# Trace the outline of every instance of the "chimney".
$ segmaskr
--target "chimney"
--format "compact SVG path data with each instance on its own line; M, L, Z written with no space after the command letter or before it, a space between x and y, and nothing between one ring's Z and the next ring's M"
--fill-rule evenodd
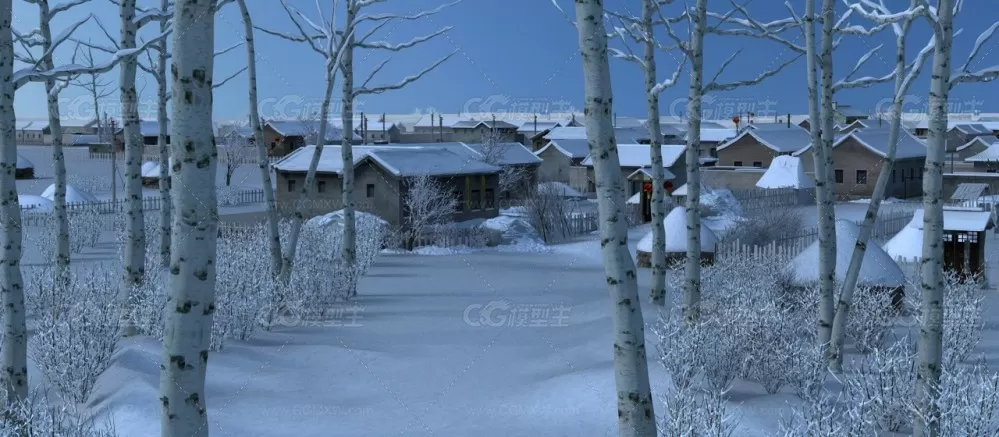
M383 112L381 121L382 125L382 139L388 141L388 139L386 133L386 114L384 113Z
M791 115L789 112L787 115L787 127L790 128L791 128Z
M366 118L363 111L360 114L360 126L362 140L362 144L366 144L367 137L366 132Z
M534 135L538 134L537 133L537 122L538 122L537 118L537 114L535 114L534 117Z
M436 114L432 113L431 114L431 130L432 136L435 136L436 131L435 127L435 122L434 122Z
M440 135L438 143L439 142L443 142L443 119L442 115L438 115L439 129Z

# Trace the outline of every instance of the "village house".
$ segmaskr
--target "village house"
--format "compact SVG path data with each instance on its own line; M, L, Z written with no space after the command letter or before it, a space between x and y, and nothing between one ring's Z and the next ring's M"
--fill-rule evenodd
M775 157L779 156L790 155L810 145L811 139L809 132L796 126L787 126L750 129L744 130L741 134L719 145L717 149L718 166L739 167L748 166L760 168L768 168Z
M538 168L542 163L542 159L538 157L523 145L515 142L503 143L472 143L451 142L447 143L399 144L393 146L390 150L409 148L419 149L431 147L444 149L464 158L470 162L485 162L499 167L509 174L519 175L519 180L507 182L511 186L501 187L497 190L497 197L505 199L525 197L530 191L531 187L536 187L538 182ZM501 185L506 182L501 178Z
M293 151L315 141L315 137L318 133L318 127L315 122L294 120L268 120L263 127L264 142L268 147L268 155L273 156L284 156L289 154ZM333 123L327 123L325 134L325 144L339 144L342 140L342 129ZM352 144L360 144L362 139L358 134L352 133Z
M408 178L422 176L438 177L446 186L449 193L458 200L458 211L451 216L452 222L498 217L497 191L500 168L456 154L447 148L432 144L424 146L356 146L354 150L355 202L359 210L375 214L388 222L392 228L406 229L408 212L406 206ZM342 208L341 176L343 171L340 146L324 146L317 172L313 194L307 214L312 217ZM297 201L316 146L309 145L299 148L272 165L275 172L277 187L275 194L280 208L286 211Z
M523 123L517 130L518 140L523 144L532 146L532 150L536 150L538 149L533 147L535 137L536 138L540 138L549 132L554 128L563 126L560 121L542 120L534 120Z
M381 121L369 122L369 123L364 133L365 137L364 142L367 144L382 144L399 143L401 135L403 131L398 123Z
M642 190L645 181L634 177L636 172L641 169L651 169L651 161L650 146L646 144L618 144L617 149L619 158L622 181L625 185L626 197L630 197ZM686 163L682 158L686 149L686 145L662 145L663 167L673 175L672 186L677 187L685 183L686 171ZM582 161L581 165L587 169L587 186L584 193L594 193L596 189L592 155Z
M862 121L858 119L853 121L854 122L844 125L837 125L836 128L839 134L843 134L844 135L859 129L864 129L870 127Z
M587 168L582 166L582 162L589 154L589 148L587 139L557 139L551 141L534 154L542 160L538 170L538 179L542 182L559 182L564 183L581 192L586 192L588 185Z
M976 171L995 172L999 169L999 138L977 137L965 145L959 148L956 154L958 157L968 154L972 154L961 161L972 164L972 166Z
M15 143L28 145L43 144L44 136L43 132L47 127L47 122L37 121L18 121L15 125Z
M970 162L964 160L984 151L986 147L999 139L984 125L977 123L963 123L954 125L947 131L946 140L947 161L951 172L960 171L971 171L974 166L969 166ZM980 137L983 141L975 141Z
M889 129L863 129L836 138L833 147L835 194L843 198L870 198L889 148ZM897 146L894 165L884 197L907 198L922 196L922 174L926 156L926 146L922 141L902 131ZM801 162L808 174L814 178L814 162L811 145L792 154L802 158Z
M139 126L140 134L142 137L142 143L146 146L157 146L160 129L158 121L152 120L139 120ZM119 123L119 127L115 132L115 141L124 144L124 127ZM170 145L170 137L169 133L170 125L168 120L166 128L167 132L166 139L166 144Z
M478 121L480 120L469 120L456 123L451 126L452 133L449 142L479 143L490 137L495 141L500 142L515 142L517 138L517 134L518 126L504 121L498 120Z

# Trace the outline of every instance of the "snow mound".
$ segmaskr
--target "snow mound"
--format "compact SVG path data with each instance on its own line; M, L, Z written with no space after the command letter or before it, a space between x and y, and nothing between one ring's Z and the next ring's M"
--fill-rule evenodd
M54 205L52 201L44 197L32 195L18 195L18 201L21 208L31 212L50 213L54 211Z
M158 162L149 161L142 163L141 170L141 177L146 178L156 178L160 176L160 167Z
M627 204L637 205L641 203L641 197L643 193L641 192L637 192L626 201Z
M586 196L565 183L552 181L554 182L547 182L539 183L537 188L540 191L557 195L566 198L586 199Z
M675 207L667 216L664 220L664 224L666 233L665 238L666 253L686 252L686 231L687 227L686 212L684 207ZM713 253L718 240L716 234L702 222L700 233L701 252ZM653 235L651 231L641 239L637 245L637 250L643 252L651 253L653 248Z
M891 258L904 263L915 263L921 261L922 251L923 234L921 222L922 217L914 217L908 225L904 227L883 246L884 250Z
M18 154L16 164L16 169L34 169L34 165L31 161L19 155Z
M500 232L505 243L510 243L517 244L521 242L540 242L541 240L532 226L524 219L517 217L500 215L486 220L480 225L486 228L495 230Z
M81 190L70 184L66 184L66 200L67 204L92 203L98 202L98 199L93 195L85 191ZM42 192L41 197L50 201L54 201L55 184L51 184Z
M332 227L343 228L343 210L338 210L330 213L312 218L305 222L306 226L312 228ZM362 229L370 229L380 227L384 229L388 229L389 223L376 215L362 211L355 211L355 224L358 231Z
M862 263L857 284L873 286L899 287L904 285L906 280L904 274L898 265L886 251L873 242L869 240ZM859 235L859 228L855 223L844 220L837 220L835 225L836 235L836 281L845 281L846 271L852 257L853 250ZM795 257L788 265L794 275L796 285L805 285L818 282L819 276L819 243L816 241Z
M814 183L809 176L807 176L802 165L800 158L792 156L782 155L774 158L770 166L756 184L757 187L766 189L789 188L803 189L814 188Z

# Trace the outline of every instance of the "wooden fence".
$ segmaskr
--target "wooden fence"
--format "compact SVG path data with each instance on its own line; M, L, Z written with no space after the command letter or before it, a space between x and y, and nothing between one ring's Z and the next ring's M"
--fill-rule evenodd
M791 259L803 250L805 246L792 246L779 244L776 241L764 246L746 245L737 240L729 242L722 242L717 246L715 255L720 258L731 257L753 261L760 260L783 262Z
M890 211L879 216L873 226L871 240L878 242L884 242L891 238L905 227L911 220L914 214L912 211L901 210L897 211ZM772 246L776 248L772 250L783 253L787 252L797 254L813 243L818 240L819 231L818 227L811 227L785 236L766 246L762 250L771 250L765 248ZM724 241L719 244L718 252L733 253L741 253L759 246L747 246L736 240L731 241ZM856 221L857 227L861 225L862 221Z
M780 207L795 206L799 206L799 190L792 188L764 189L755 188L748 189L736 189L730 190L733 196L741 205L744 210L755 210Z

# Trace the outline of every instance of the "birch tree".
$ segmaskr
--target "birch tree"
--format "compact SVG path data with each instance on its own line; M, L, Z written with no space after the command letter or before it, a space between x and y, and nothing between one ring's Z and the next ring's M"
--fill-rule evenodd
M687 192L685 208L687 217L687 243L685 265L685 286L683 304L684 319L690 324L697 323L700 319L701 273L701 254L700 231L701 227L700 206L700 137L703 95L713 92L722 92L755 85L776 74L797 60L800 55L788 60L750 80L731 82L719 82L719 78L740 53L738 50L724 61L711 79L705 85L703 75L704 38L707 33L716 33L717 26L707 26L707 0L697 0L693 9L682 14L680 19L686 19L689 30L689 39L684 39L677 35L670 24L679 20L665 20L667 33L691 64L687 111L687 145L685 153L686 164ZM734 10L722 16L725 20L733 14Z
M649 380L643 320L637 286L636 267L628 248L628 232L626 220L624 188L612 122L613 102L603 4L602 0L575 0L576 27L582 60L585 91L585 127L590 153L593 158L600 222L600 239L605 273L611 301L614 336L613 354L617 401L618 435L622 437L655 437L657 433L652 395Z
M69 279L70 249L70 234L68 214L66 203L66 169L63 149L60 113L58 100L60 92L69 82L58 83L53 77L43 81L45 87L49 129L53 156L53 168L55 189L53 198L56 233L55 267L54 272L56 284L65 284ZM66 2L50 8L48 0L24 0L28 3L37 5L39 14L39 27L23 38L18 39L25 50L18 60L31 64L37 64L41 70L51 70L55 67L53 60L53 38L51 28L52 20L61 13L69 11L86 2L78 0ZM88 20L90 16L88 15L69 28L71 32ZM38 58L32 56L29 49L34 47L40 49L42 53Z
M404 181L405 193L402 207L406 210L406 224L404 244L407 250L412 250L417 239L430 228L443 224L450 220L457 211L459 203L458 199L452 195L448 186L438 178L428 174L421 174L416 176L408 178Z
M953 19L960 11L962 4L960 0L939 0L934 8L926 0L916 0L924 9L923 17L929 22L934 36L933 61L929 97L927 153L923 186L924 230L921 259L922 311L924 315L920 323L916 388L916 409L913 428L915 437L940 436L940 411L939 407L942 354L945 277L943 271L943 204L942 193L948 123L948 103L950 90L960 83L993 81L999 77L999 64L972 72L971 65L981 53L984 44L999 31L999 22L995 23L979 35L964 63L956 70L951 70L951 55L954 32Z
M881 0L876 4L870 1L850 4L851 9L875 22L891 24L895 39L896 46L894 91L889 119L889 144L870 202L859 231L859 235L854 247L836 307L832 330L830 348L830 368L837 373L842 372L843 354L846 326L867 245L891 176L901 132L901 119L905 97L913 81L920 73L925 61L933 49L935 43L932 39L919 53L914 61L910 65L906 64L907 37L913 23L922 12L923 8L917 5L917 0L912 0L908 10L898 13L891 13ZM869 12L864 6L871 7Z
M343 75L342 94L342 115L341 148L342 162L347 163L353 162L352 142L353 132L353 103L358 96L380 94L388 91L401 89L418 80L448 60L455 52L442 57L415 75L407 77L395 84L384 86L369 86L372 79L381 71L391 58L387 58L375 67L359 87L354 87L354 62L353 53L355 49L382 50L392 52L399 52L430 40L449 31L451 27L445 27L430 34L414 38L407 42L396 44L385 41L373 41L369 39L387 24L403 21L412 21L431 16L460 1L445 4L435 9L421 12L411 15L388 14L384 13L375 14L365 13L365 9L372 5L385 2L385 0L345 0L346 5L345 20L345 27L342 34L346 35L343 55L340 66ZM344 164L341 184L343 204L343 236L342 255L345 265L354 266L356 259L356 230L354 188L354 168ZM358 27L368 23L373 24L372 28L363 34L358 32ZM352 295L356 294L356 290L351 290Z
M218 232L218 210L215 189L217 158L212 121L214 26L216 1L178 0L172 20L178 29L173 38L174 55L171 61L171 89L183 97L175 100L171 106L171 154L175 157L171 175L176 185L172 188L174 248L172 252L169 285L170 295L165 324L160 383L161 435L165 437L207 437L209 432L205 391L205 381L215 302L216 268L215 258Z
M159 238L160 264L167 268L170 264L171 229L170 188L169 176L170 160L168 140L169 121L168 112L168 103L172 95L169 91L166 68L167 61L170 57L166 39L164 39L154 46L157 57L154 62L151 52L147 51L148 66L138 61L137 66L154 77L157 84L157 122L158 128L157 143L159 154L159 168L158 187L161 200L159 230L158 234ZM164 32L170 27L169 16L164 14L159 17L160 32ZM213 89L223 86L234 77L242 72L245 68L213 85ZM167 11L173 7L173 2L169 0L161 0L160 10ZM238 45L214 54L218 56L234 49ZM222 6L228 2L218 3L217 8Z
M745 7L732 3L743 18L720 17L723 21L734 23L738 27L721 30L723 34L752 36L778 42L794 52L805 56L809 106L809 127L815 172L819 235L819 313L817 343L830 347L835 311L834 299L835 295L836 242L835 229L835 178L832 145L835 139L833 99L836 92L843 89L862 88L889 81L894 77L894 72L878 77L867 76L851 79L882 46L875 47L861 56L851 72L838 82L833 82L832 52L839 44L839 37L846 35L868 37L885 29L887 23L868 28L847 24L853 9L849 9L836 21L834 0L822 0L821 14L815 14L815 0L807 0L803 15L797 14L789 2L785 3L790 17L766 23L753 19ZM805 45L801 46L783 37L782 33L791 29L799 29L804 33ZM823 23L821 38L816 42L815 21Z
M108 88L112 83L101 79L101 73L89 73L91 74L82 75L69 83L72 85L84 89L92 100L94 112L94 118L97 121L99 136L104 133L100 130L104 128L100 110L100 101L113 95L113 91ZM94 67L95 63L92 48L86 47L83 51L83 57L87 67ZM99 141L106 141L102 137ZM76 53L72 62L75 63L75 59Z
M304 209L312 193L317 169L325 144L325 140L329 123L329 109L337 71L340 68L346 45L353 34L340 32L336 26L337 2L333 2L329 19L316 2L320 18L318 22L312 21L295 8L287 4L286 0L281 0L281 4L296 29L296 34L287 34L255 26L259 31L294 42L305 44L313 51L322 57L324 80L323 99L319 111L318 132L316 145L299 198L294 208L294 214L286 247L282 256L281 270L279 276L280 282L287 283L291 278L292 268L304 218ZM344 167L351 167L354 161L345 161Z
M270 175L270 165L267 148L263 135L263 131L258 109L256 67L256 62L253 24L245 0L237 0L243 21L247 59L247 70L249 94L249 120L253 133L254 143L256 147L258 166L260 172L267 220L267 237L269 246L271 273L274 278L280 276L282 264L281 247L278 217L275 197Z
M37 31L22 34L12 29L12 0L0 0L0 76L4 77L0 94L0 168L2 172L0 176L0 215L3 244L0 250L4 265L0 278L0 299L3 305L3 330L0 360L0 383L6 391L5 407L10 407L27 399L27 331L25 315L23 281L20 268L22 248L21 217L14 174L16 169L17 153L15 135L14 97L16 90L31 82L45 82L53 79L66 81L75 76L108 72L122 59L134 59L135 55L146 47L116 52L109 60L99 65L83 66L74 64L55 67L47 70L43 69L41 59L51 55L56 49L70 38L74 30L92 17L87 16L71 25L56 38L50 40L49 48L26 67L14 71L14 41L26 48L36 46Z
M643 50L641 58L630 50L626 52L613 48L609 49L612 56L634 63L644 74L644 91L646 102L647 126L651 140L650 145L650 156L652 168L652 197L651 201L652 217L653 248L651 261L652 283L650 290L650 300L654 305L664 306L666 301L666 278L667 268L665 246L665 231L664 220L666 216L665 191L665 175L662 156L662 137L659 106L659 96L666 89L675 86L686 60L685 54L677 63L677 67L672 77L662 82L658 81L655 53L663 47L656 42L654 30L660 16L658 0L642 0L642 16L638 18L625 18L621 19L632 24L615 28L615 34L641 45Z

